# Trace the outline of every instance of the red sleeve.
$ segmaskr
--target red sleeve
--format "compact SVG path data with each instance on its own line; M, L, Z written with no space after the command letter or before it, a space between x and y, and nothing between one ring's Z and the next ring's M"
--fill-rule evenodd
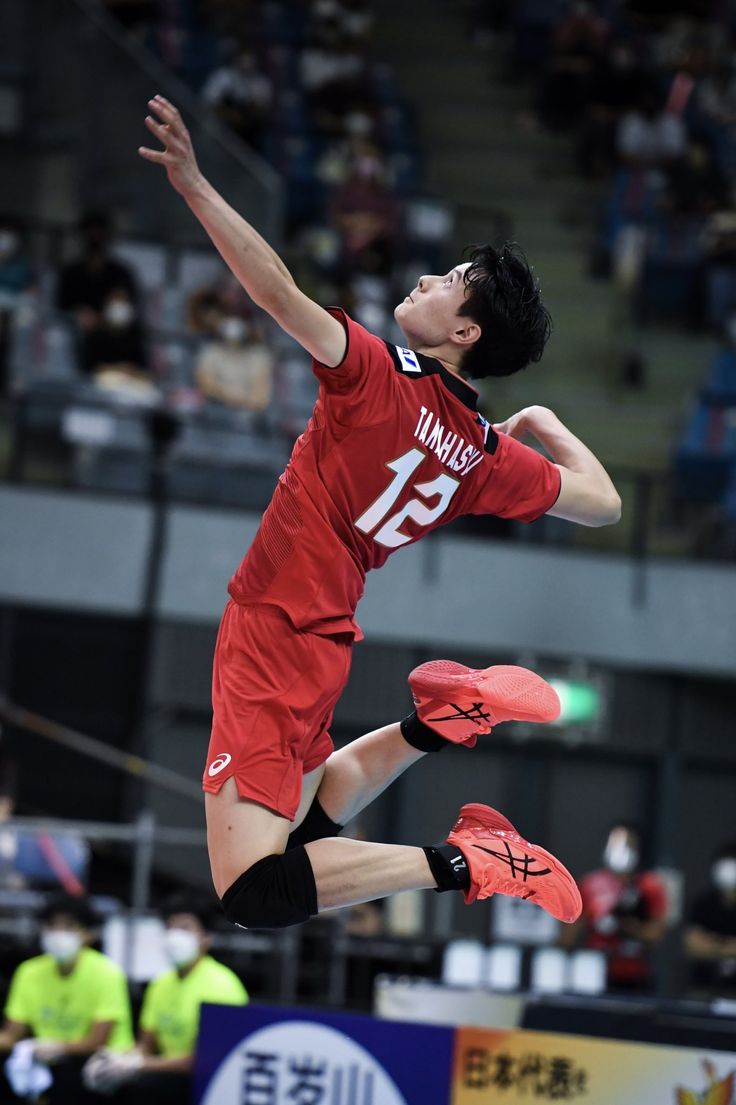
M544 456L533 449L504 434L498 434L498 443L491 469L485 486L473 508L473 514L492 514L499 517L531 522L543 515L553 506L559 496L561 484L561 474L558 468Z
M661 920L666 916L668 907L667 889L663 881L654 872L645 872L641 875L639 884L641 892L646 899L650 920Z
M342 424L355 423L356 411L360 407L360 419L365 424L382 422L393 414L394 407L393 400L396 372L385 342L371 333L348 316L341 308L331 307L328 312L340 321L345 329L347 342L344 357L336 367L330 367L313 360L312 366L333 416Z

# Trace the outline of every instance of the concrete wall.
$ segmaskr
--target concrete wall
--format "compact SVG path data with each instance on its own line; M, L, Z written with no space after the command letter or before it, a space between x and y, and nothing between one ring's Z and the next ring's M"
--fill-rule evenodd
M736 675L736 570L727 566L659 560L642 565L625 558L510 543L444 536L441 532L417 547L399 551L382 571L371 575L358 618L372 641L449 650L476 648L512 655L530 654L588 658L613 665L730 676ZM151 525L150 507L142 503L4 487L0 489L0 601L135 615L141 610ZM158 608L165 620L208 624L216 621L224 604L228 579L256 531L257 516L176 506L171 509Z

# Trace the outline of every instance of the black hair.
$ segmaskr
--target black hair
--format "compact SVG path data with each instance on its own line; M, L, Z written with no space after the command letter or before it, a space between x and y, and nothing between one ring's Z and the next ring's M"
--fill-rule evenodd
M552 330L551 317L541 298L539 286L523 252L515 243L505 243L499 250L490 245L469 246L470 265L464 274L466 297L459 314L473 319L481 327L481 335L465 354L459 368L465 378L477 379L508 376L524 368L530 363L539 361Z
M58 893L49 898L39 915L42 924L47 924L54 918L62 915L71 918L81 927L87 929L93 929L98 919L87 898L63 893Z
M714 855L714 861L726 858L736 858L736 841L727 841L718 848Z
M190 914L198 920L205 932L211 931L213 925L215 913L215 906L209 899L195 891L190 892L176 892L167 897L162 904L160 912L164 921L177 914Z

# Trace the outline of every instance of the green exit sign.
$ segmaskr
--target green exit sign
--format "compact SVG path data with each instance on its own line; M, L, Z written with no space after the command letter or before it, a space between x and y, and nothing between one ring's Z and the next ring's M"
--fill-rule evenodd
M600 720L603 710L603 698L600 687L591 682L551 677L548 681L558 694L561 706L560 716L554 724L562 726L575 725L594 725Z

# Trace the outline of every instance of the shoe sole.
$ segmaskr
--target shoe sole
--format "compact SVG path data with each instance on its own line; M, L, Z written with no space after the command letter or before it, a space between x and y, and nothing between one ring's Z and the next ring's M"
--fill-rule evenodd
M499 665L484 669L473 669L450 660L436 660L421 665L413 670L408 677L411 690L425 698L446 701L449 695L461 700L482 697L496 714L512 713L514 720L537 722L551 722L559 717L561 708L558 695L544 679L525 668L511 665ZM497 717L495 725L506 719Z
M535 904L563 923L572 923L577 920L582 911L582 901L579 889L573 877L564 865L553 855L540 846L532 844L520 835L515 827L498 811L482 804L470 803L461 808L458 819L463 818L473 822L475 826L495 832L503 832L514 838L510 842L516 844L543 861L566 888L575 906L575 912L563 914L555 912L546 905L530 899ZM457 839L451 839L454 835L454 829L448 837L448 842L458 846L462 843ZM471 840L466 841L470 846L475 842Z

